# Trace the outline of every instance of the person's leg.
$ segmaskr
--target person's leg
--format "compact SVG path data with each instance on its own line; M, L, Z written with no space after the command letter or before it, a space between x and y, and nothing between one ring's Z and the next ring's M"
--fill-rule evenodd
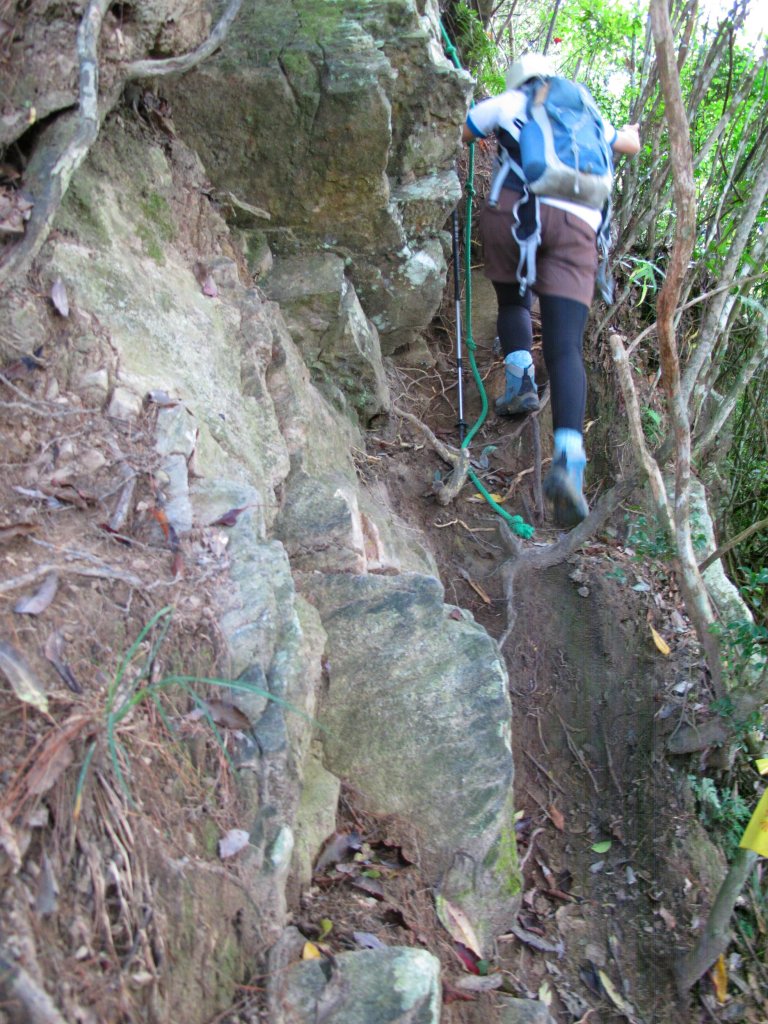
M510 416L537 410L539 405L534 376L534 368L531 352L533 337L530 311L532 299L530 291L521 296L518 284L493 281L493 286L495 290L498 304L497 331L504 357L506 386L504 395L494 403L498 415Z
M543 294L540 298L543 352L550 380L550 392L553 418L554 444L552 467L544 483L545 494L553 501L557 525L568 527L575 525L588 515L588 506L583 494L583 479L586 461L583 439L583 425L586 403L586 376L582 355L583 335L589 308L576 300Z

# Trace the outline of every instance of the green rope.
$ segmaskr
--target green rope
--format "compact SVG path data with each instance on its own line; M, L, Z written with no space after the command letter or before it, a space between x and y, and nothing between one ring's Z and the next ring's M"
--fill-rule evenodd
M488 401L482 378L478 369L475 357L476 346L472 334L471 234L473 201L475 194L474 183L474 142L469 147L469 154L466 184L465 251L464 267L465 273L465 340L471 368L481 400L481 411L477 420L468 432L461 445L461 449L466 449L484 422L488 411ZM535 529L519 515L512 515L497 502L493 498L473 470L469 468L468 477L493 510L506 521L514 533L525 539L532 537ZM461 68L457 52L441 21L441 30L445 52L453 62L456 68Z

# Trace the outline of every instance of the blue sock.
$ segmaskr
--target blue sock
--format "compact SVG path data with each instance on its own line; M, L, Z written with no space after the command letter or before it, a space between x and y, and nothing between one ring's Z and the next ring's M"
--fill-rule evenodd
M576 481L581 489L586 460L586 455L583 442L583 435L578 431L568 428L559 428L554 431L554 449L553 462L557 461L560 456L565 455L566 470Z
M528 376L534 384L534 368L531 353L527 350L518 350L510 353L505 357L506 383L506 399L519 395L524 375Z

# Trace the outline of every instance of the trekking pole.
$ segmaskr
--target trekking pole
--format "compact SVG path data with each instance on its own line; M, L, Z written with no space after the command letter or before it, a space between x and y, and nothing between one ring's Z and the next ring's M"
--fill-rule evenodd
M452 236L456 329L457 382L458 400L458 425L460 442L464 442L465 430L467 425L464 420L463 397L463 381L461 311L460 278L459 267L459 235L458 212L455 208L452 217Z

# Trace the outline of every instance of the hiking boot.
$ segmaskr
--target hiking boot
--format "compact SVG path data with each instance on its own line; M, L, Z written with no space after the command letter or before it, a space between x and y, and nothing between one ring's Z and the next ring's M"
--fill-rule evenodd
M533 369L523 371L522 378L513 374L507 366L507 387L504 396L496 400L495 405L496 413L501 416L514 416L537 411L539 407L539 401L537 391L532 374Z
M577 525L589 514L589 508L583 493L582 484L585 461L579 460L568 463L564 451L553 461L550 471L544 481L543 488L545 496L553 503L555 524L561 527L569 529Z

